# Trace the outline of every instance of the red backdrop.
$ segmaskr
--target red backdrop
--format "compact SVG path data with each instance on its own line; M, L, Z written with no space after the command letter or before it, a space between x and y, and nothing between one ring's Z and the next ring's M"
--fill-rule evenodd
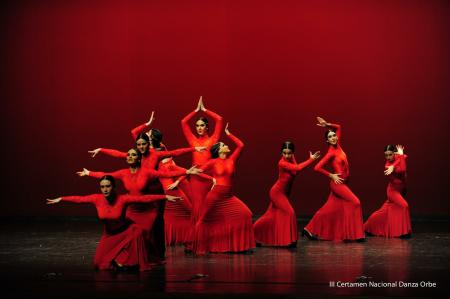
M125 162L107 157L90 158L87 150L103 146L125 150L132 146L129 129L147 120L152 110L156 111L156 126L165 134L164 141L171 148L187 146L180 128L180 119L194 109L199 95L204 97L206 107L219 113L230 123L230 130L245 142L246 148L237 165L235 192L258 215L268 206L268 191L276 178L280 144L287 139L295 142L297 161L307 159L307 150L326 150L322 129L316 126L315 115L343 125L342 145L349 158L351 169L351 187L361 200L364 213L369 214L382 204L385 197L386 180L383 174L383 147L389 143L404 143L408 156L408 198L413 216L441 216L450 214L447 191L449 164L449 74L449 2L443 1L222 1L19 1L3 6L1 28L2 96L2 216L94 215L93 208L72 205L45 206L45 198L73 194L97 193L97 181L75 176L75 172L83 167L94 170L113 170L127 166ZM328 179L309 168L298 175L291 198L298 215L311 215L325 202L328 192ZM188 166L190 159L178 159L181 165Z

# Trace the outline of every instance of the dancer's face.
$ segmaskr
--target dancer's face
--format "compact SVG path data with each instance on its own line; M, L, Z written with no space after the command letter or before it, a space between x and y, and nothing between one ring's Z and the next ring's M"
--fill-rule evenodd
M148 150L149 146L149 143L144 139L138 139L136 142L136 146L139 151L141 154L145 154Z
M196 130L198 135L201 136L205 135L206 134L208 129L205 122L202 120L198 120L195 124Z
M152 144L151 139L152 141L152 130L150 130L145 134L147 134L150 140L150 142L149 147L153 147Z
M385 158L386 160L390 162L393 162L394 160L394 152L392 151L386 151L384 152Z
M222 142L220 144L219 150L219 154L226 154L230 152L230 150L228 146Z
M288 161L290 161L292 159L293 153L291 149L283 149L282 154L283 158Z
M134 149L130 149L127 154L127 156L126 160L129 165L134 165L138 164L139 160L139 157L137 151Z
M336 145L338 141L338 138L335 132L330 131L327 136L327 142L332 145Z
M102 180L100 183L100 188L101 192L105 197L109 197L113 194L114 190L114 188L109 180Z

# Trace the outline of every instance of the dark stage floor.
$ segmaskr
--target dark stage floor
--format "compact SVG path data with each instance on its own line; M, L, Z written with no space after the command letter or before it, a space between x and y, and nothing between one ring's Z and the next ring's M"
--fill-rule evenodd
M57 297L84 297L132 298L136 297L161 298L226 297L228 293L239 297L278 298L313 297L317 295L331 297L335 295L359 297L428 297L443 296L450 293L450 222L414 222L414 236L410 239L387 239L371 237L364 243L340 243L300 240L297 249L257 248L251 255L233 254L216 254L203 257L186 256L182 247L169 248L167 252L167 264L146 273L114 273L106 271L94 272L91 262L101 231L101 224L96 221L34 221L36 222L1 223L0 255L2 295L52 298ZM347 282L367 283L366 287L341 286ZM374 287L369 283L397 283L397 286ZM329 286L334 282L334 287Z

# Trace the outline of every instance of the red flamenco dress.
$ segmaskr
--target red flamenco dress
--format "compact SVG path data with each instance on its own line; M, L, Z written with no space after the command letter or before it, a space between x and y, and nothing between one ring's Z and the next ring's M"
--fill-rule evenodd
M156 252L152 255L159 255L160 260L165 258L165 230L164 216L165 202L154 202L156 203L130 205L127 209L127 217L151 232L153 241L155 239L156 247ZM148 152L141 157L141 168L153 170L157 167L159 162L164 158L177 156L195 151L195 148L185 148L168 151L159 151L151 147ZM165 194L161 184L157 178L155 178L147 181L146 190L142 192L145 194ZM118 158L126 158L127 154L128 153L110 149L101 148L100 152ZM132 138L136 139L139 134L151 128L145 124L143 124L131 130Z
M149 258L152 262L157 262L162 259L165 251L164 236L158 237L160 233L158 225L159 211L158 207L161 205L156 205L156 202L151 202L149 203L133 203L128 206L126 210L126 217L138 225L144 232L145 239L146 239ZM90 172L89 176L100 178L107 174L112 176L116 179L122 181L124 187L130 195L140 195L147 194L147 190L148 182L156 180L162 177L171 177L184 175L187 172L184 170L170 171L146 169L140 167L134 174L128 169L123 169L111 173L99 172Z
M117 195L114 201L110 202L101 194L94 194L86 196L66 196L61 199L65 201L79 203L89 203L95 205L99 219L104 223L103 233L96 250L94 261L95 268L99 270L107 270L113 268L113 262L123 266L139 266L139 270L143 271L151 269L151 264L148 259L146 244L141 227L129 221L125 216L125 209L128 204L142 203L146 203L165 199L165 195L146 195L142 196L122 195Z
M224 159L218 158L209 160L201 169L209 171L216 180L216 185L208 193L204 203L199 219L194 228L193 251L196 254L204 254L210 252L242 252L251 249L255 247L254 233L252 221L252 212L240 199L233 195L232 188L232 180L235 170L235 164L237 159L242 151L244 144L236 137L230 134L228 135L237 146L235 150L229 157Z
M294 210L288 199L294 179L298 172L313 162L313 159L309 159L303 163L297 164L294 157L292 163L286 160L282 157L278 164L279 174L279 178L270 190L270 202L268 210L255 222L254 227L256 242L272 246L288 246L296 243L298 239L298 233L296 215Z
M330 180L330 193L326 203L319 209L304 229L322 240L342 241L347 240L360 240L364 238L363 222L360 201L347 185L349 174L349 166L346 154L340 146L341 136L341 126L333 124L328 127L335 128L338 139L338 143L334 146L330 145L327 153L317 165L313 169L329 177L330 173L323 168L325 164L330 163L334 173L339 174L344 181L342 184L337 184L332 180Z
M192 133L189 122L197 112L195 111L190 113L182 119L181 124L182 130L185 137L190 146L195 147L200 146L204 146L208 149L213 145L218 142L223 126L223 120L221 116L209 110L205 110L204 113L215 121L214 133L210 136L206 134L202 136L197 136ZM190 192L192 208L192 223L196 223L200 214L200 210L204 205L204 200L211 187L211 181L208 180L201 176L192 176L189 178L191 191ZM206 162L210 160L211 155L209 150L199 152L195 151L192 155L192 165L199 167L203 166ZM207 171L206 174L210 174Z
M405 193L406 173L406 155L396 155L393 162L386 161L385 167L394 166L394 171L389 176L389 182L387 188L387 199L380 209L374 212L368 219L364 225L365 231L373 235L390 238L408 235L412 233L408 202L403 197Z
M177 188L172 190L168 190L168 186L175 182L173 178L165 178L161 177L160 180L166 194L181 197L184 199L182 200L174 202L167 202L165 208L164 214L165 232L165 242L167 246L180 244L184 244L191 241L192 237L191 231L192 225L191 215L192 207L190 199L188 195L190 190L189 182L187 180L183 180ZM178 171L182 170L185 172L187 170L175 164L172 158L165 158L159 164L159 171Z

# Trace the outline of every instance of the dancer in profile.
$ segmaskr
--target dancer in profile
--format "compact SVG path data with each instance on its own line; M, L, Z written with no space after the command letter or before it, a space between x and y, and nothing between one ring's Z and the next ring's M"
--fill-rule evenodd
M252 213L248 207L239 199L233 195L232 188L232 181L235 170L235 164L243 149L244 143L228 131L228 123L225 129L226 135L235 143L236 147L232 154L228 146L221 141L213 145L210 150L212 159L200 168L205 171L210 171L215 182L214 186L208 193L194 230L193 247L194 254L204 254L210 252L245 252L255 247L254 232L252 222Z
M390 179L387 188L387 199L380 209L374 212L368 219L364 225L365 231L372 235L390 238L395 237L409 237L412 233L408 202L404 198L406 191L406 161L407 155L404 154L404 147L401 145L387 145L384 150L384 153L386 161L384 174Z
M142 271L151 269L151 264L147 258L147 251L142 229L137 225L130 221L125 216L125 209L127 205L131 204L152 202L166 199L170 201L174 201L179 198L168 195L116 195L115 182L114 177L106 175L100 179L100 186L101 194L96 194L85 196L66 196L53 199L47 199L47 204L54 204L64 201L78 203L89 203L95 205L99 219L104 223L104 227L103 234L97 247L94 259L94 264L95 268L100 270L115 269L128 269L131 267L137 267Z
M223 126L223 121L222 117L212 111L205 108L202 98L200 96L196 109L183 118L181 122L181 125L183 133L190 146L197 147L205 147L209 149L211 146L218 142ZM204 200L211 187L211 181L205 179L201 177L190 177L190 186L191 188L190 197L192 205L192 219L193 223L197 222L200 212L201 207L204 205ZM201 167L210 160L212 154L208 151L197 151L192 153L192 164ZM214 131L210 136L209 127L209 120L205 117L202 116L197 119L195 123L196 134L192 133L189 123L192 118L201 111L215 121ZM178 180L172 188L174 188L179 182Z
M298 172L302 170L309 165L321 155L318 151L313 154L309 151L309 159L301 163L297 164L294 154L295 147L292 142L287 141L282 144L281 151L282 156L278 164L279 175L278 179L270 191L270 202L268 210L255 222L254 227L256 242L271 246L281 246L296 247L298 236L297 221L295 212L288 199L294 179Z
M341 147L341 126L336 124L327 123L322 117L317 117L318 123L317 125L326 128L325 137L328 144L328 152L314 168L314 169L330 178L330 194L327 201L316 213L304 229L302 233L310 239L314 239L340 241L350 241L352 240L363 241L365 236L363 230L362 213L359 199L353 193L347 185L347 182L350 174L348 161L345 153ZM322 168L329 162L333 170L330 172Z

